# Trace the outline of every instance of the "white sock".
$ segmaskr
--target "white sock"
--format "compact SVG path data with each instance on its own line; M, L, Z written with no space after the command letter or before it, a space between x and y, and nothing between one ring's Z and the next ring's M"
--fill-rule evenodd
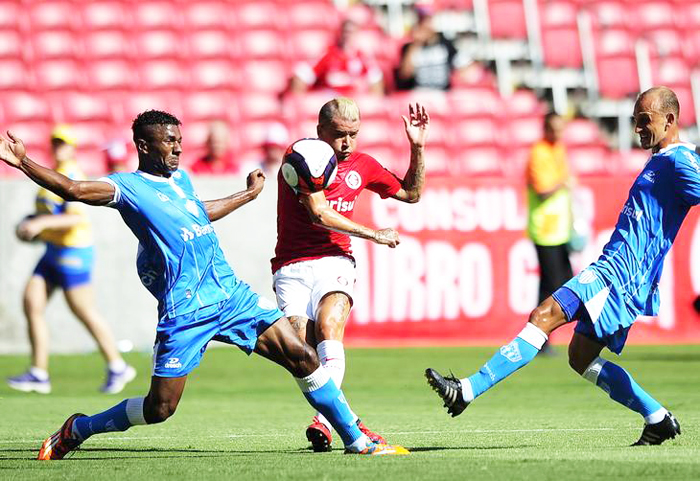
M360 452L366 448L372 441L363 433L359 438L355 440L352 444L345 446L347 450L356 453Z
M43 369L36 367L31 367L29 371L33 376L37 378L41 381L46 381L49 379L49 375L47 371Z
M330 376L340 390L343 380L345 371L345 356L343 342L334 340L325 340L317 345L317 353L322 366L326 369ZM330 429L331 427L330 423L322 414L317 412L316 417ZM358 417L351 411L356 422Z
M108 369L113 372L120 373L121 373L125 370L127 366L126 362L122 359L115 361L110 361L108 364Z
M126 413L129 421L132 425L143 425L147 424L144 415L143 411L144 397L139 397L135 398L131 398L127 399L126 409Z
M644 417L646 424L656 424L662 421L665 417L668 412L667 409L662 407L649 415Z
M327 383L330 378L330 376L326 369L321 366L319 368L309 375L303 378L294 378L302 392L311 392L316 390L323 386Z
M474 397L472 387L468 377L460 380L462 388L462 397L465 402L470 402L474 400Z

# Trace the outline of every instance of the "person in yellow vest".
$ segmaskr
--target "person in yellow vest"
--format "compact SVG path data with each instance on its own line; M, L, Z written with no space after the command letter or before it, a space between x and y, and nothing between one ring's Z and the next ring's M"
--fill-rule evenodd
M569 258L568 244L571 239L572 219L570 176L565 147L561 140L565 121L555 113L545 115L543 139L535 143L531 150L526 170L528 199L528 216L527 233L535 246L540 267L539 304L573 276L572 268Z
M30 369L26 373L6 379L11 388L27 392L50 393L51 387L48 371L49 345L49 332L44 315L48 300L56 288L62 289L70 309L85 326L93 337L108 364L106 381L99 389L105 393L118 393L137 375L135 369L127 364L119 353L111 331L95 307L91 274L93 266L93 252L91 228L84 205L67 201L45 189L40 189L36 199L36 213L26 218L18 225L16 233L21 241L40 241L46 243L46 251L36 267L25 288L23 299L24 309L27 321L32 354ZM68 125L58 125L51 134L51 152L57 171L73 179L84 179L75 159L76 140Z

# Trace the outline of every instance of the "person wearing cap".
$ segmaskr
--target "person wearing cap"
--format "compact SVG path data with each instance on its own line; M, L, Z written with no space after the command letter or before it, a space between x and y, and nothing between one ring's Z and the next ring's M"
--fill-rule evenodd
M103 393L117 393L136 376L136 371L123 360L117 348L111 331L95 307L91 275L93 264L93 252L91 228L84 206L78 203L68 202L43 187L37 194L35 214L28 216L17 226L16 235L22 241L40 241L46 243L46 252L40 260L25 287L23 302L31 346L31 366L28 372L6 379L11 388L26 392L50 393L51 385L48 372L49 356L49 332L44 315L49 298L57 288L62 289L70 309L85 326L94 339L108 364L106 382L100 387ZM58 125L53 131L51 137L51 152L55 165L55 170L73 179L84 179L75 159L76 138L68 125Z
M460 54L452 42L434 28L433 21L434 12L430 5L420 3L413 6L417 20L411 32L411 38L401 49L399 65L396 71L396 87L400 90L407 90L419 88L442 90L448 90L451 86L452 75L454 70L464 70L470 66L471 60Z
M287 128L281 122L272 122L267 127L264 138L260 146L260 155L252 158L242 164L241 172L249 172L258 168L262 170L265 175L276 175L279 168L286 149L290 141Z

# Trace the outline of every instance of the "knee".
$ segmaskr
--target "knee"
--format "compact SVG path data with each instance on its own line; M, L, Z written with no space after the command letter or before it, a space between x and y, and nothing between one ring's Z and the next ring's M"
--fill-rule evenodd
M292 347L288 355L289 369L293 376L299 378L306 377L315 371L320 366L316 351L308 344L300 340L298 344Z
M155 424L164 422L175 413L178 403L170 400L153 400L148 395L144 403L144 418L148 424Z

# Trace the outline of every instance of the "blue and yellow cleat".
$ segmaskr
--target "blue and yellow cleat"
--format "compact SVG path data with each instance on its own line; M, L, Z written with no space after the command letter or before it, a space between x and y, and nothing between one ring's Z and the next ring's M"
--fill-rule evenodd
M357 452L346 449L344 454L355 454L376 456L389 455L407 455L411 453L403 446L373 442L368 444L366 448L361 451Z

